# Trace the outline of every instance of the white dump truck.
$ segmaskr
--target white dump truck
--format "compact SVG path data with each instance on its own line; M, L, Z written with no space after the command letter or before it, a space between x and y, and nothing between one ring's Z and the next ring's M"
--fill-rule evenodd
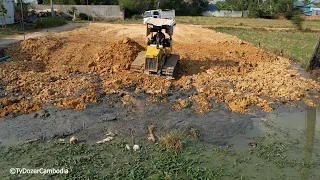
M169 19L174 19L175 17L175 10L163 10L159 9L157 10L153 10L145 11L143 15L143 24L145 24L150 18L154 18Z

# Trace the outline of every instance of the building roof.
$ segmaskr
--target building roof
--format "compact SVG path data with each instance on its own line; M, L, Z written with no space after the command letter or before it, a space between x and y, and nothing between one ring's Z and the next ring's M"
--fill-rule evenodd
M311 3L304 6L305 7L315 7L317 6Z
M304 3L300 1L298 1L294 3L294 6L299 7L303 7L304 5Z

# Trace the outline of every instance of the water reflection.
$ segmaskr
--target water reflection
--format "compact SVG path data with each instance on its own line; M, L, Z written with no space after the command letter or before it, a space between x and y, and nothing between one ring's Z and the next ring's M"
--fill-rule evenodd
M312 162L312 158L315 135L316 119L316 108L307 108L305 112L305 126L306 134L304 154L304 162L305 166L304 166L302 175L302 179L305 180L309 179L310 175L310 168L309 166Z

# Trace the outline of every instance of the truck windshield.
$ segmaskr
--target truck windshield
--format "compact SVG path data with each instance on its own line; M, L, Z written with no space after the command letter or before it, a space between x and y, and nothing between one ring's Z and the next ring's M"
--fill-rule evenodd
M151 17L151 12L150 11L146 11L144 14L144 17Z

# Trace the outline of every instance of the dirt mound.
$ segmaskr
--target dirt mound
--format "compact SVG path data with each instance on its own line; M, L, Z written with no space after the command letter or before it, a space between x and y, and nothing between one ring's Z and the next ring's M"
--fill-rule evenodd
M95 60L88 63L88 68L90 68L93 70L99 71L100 73L111 72L109 73L125 70L129 70L131 63L134 61L137 56L139 52L143 51L144 49L143 47L133 40L129 38L125 38L117 43L112 45L98 53L98 54Z
M83 47L80 42L76 47L73 41L66 41L61 37L56 37L48 36L37 39L27 40L9 47L5 52L12 57L10 61L6 61L1 63L0 77L4 82L7 94L17 101L16 105L12 104L3 106L1 110L1 117L10 113L27 113L32 111L27 109L24 101L20 101L21 97L17 97L20 95L32 104L37 104L52 103L57 106L75 109L84 109L87 102L95 103L98 101L96 92L97 84L96 84L98 76L105 74L110 74L124 70L128 70L138 53L145 49L130 38L126 38L116 43L106 43L104 47L92 48L90 42ZM5 101L6 97L0 100ZM96 58L92 55L96 53ZM35 110L39 108L30 108ZM75 53L70 53L74 50Z
M31 54L32 60L44 61L48 61L50 57L50 53L51 54L58 49L63 46L63 40L59 38L52 36L48 36L37 39L31 39L21 42L21 46L22 52L29 54Z
M222 103L233 112L248 113L255 106L260 107L263 111L270 112L276 103L291 104L298 101L310 106L317 106L320 87L318 82L302 77L297 70L290 69L290 61L267 52L246 42L224 35L224 41L215 31L204 30L206 38L191 35L186 31L176 31L182 33L173 41L173 52L180 55L181 73L178 80L173 81L157 76L128 72L131 63L144 48L138 42L145 42L138 34L145 30L143 26L139 27L111 24L97 27L93 25L73 31L58 34L25 41L7 48L6 54L12 57L10 61L0 62L0 78L6 95L0 101L11 99L13 103L2 105L0 112L2 117L10 113L28 113L38 109L48 103L56 106L69 108L78 110L86 108L86 103L97 103L103 95L112 95L117 98L106 99L111 105L116 101L133 112L139 107L147 106L134 96L143 95L149 103L168 103L169 107L177 109L192 108L195 112L202 113L214 111L215 103ZM184 30L201 31L200 27L184 26ZM172 94L175 99L169 99Z

